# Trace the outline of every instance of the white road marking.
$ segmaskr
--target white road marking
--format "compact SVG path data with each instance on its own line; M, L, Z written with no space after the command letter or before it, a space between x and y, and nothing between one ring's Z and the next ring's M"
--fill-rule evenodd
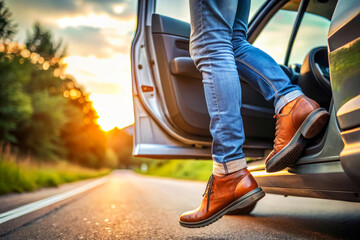
M91 182L83 186L74 189L67 192L58 194L51 197L34 202L8 211L0 214L0 224L4 223L11 220L22 216L46 207L76 195L91 189L95 187L105 183L107 180L108 182L108 177L105 177Z

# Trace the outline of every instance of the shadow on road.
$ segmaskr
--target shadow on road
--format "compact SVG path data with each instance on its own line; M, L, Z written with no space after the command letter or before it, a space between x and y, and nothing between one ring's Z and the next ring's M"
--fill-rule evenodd
M324 238L326 235L330 238L344 238L348 239L350 238L357 239L360 235L360 218L357 216L324 216L318 215L288 216L280 214L270 214L256 213L249 216L227 216L230 221L239 222L239 228L241 226L239 221L243 222L246 221L248 225L256 226L260 229L264 228L268 229L272 229L276 231L291 233L292 236L303 236L307 233L312 232L314 238Z

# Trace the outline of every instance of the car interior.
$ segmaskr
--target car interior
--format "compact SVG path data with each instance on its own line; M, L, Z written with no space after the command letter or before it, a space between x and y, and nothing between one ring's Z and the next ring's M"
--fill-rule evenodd
M194 135L211 141L211 136L208 129L209 123L209 118L206 106L201 74L196 68L189 53L190 24L167 16L154 13L152 17L152 27L146 30L151 35L156 55L157 67L160 76L160 80L164 94L167 119L178 132L188 136ZM250 157L263 157L267 150L272 148L275 130L274 110L272 103L266 101L260 93L247 83L246 79L240 79L242 87L242 113L246 137L244 152ZM323 107L331 111L332 98L327 51L327 46L318 46L309 50L302 65L280 65L293 83L299 85L305 94L316 101ZM336 5L337 0L310 0L305 12L321 16L330 20ZM257 28L249 28L248 42L253 43L276 11L271 10L256 21ZM280 9L300 12L301 5L299 0L292 0L288 1L280 1L275 8ZM321 134L310 142L305 154L310 154L322 147L324 134ZM295 38L297 30L295 25L293 32Z

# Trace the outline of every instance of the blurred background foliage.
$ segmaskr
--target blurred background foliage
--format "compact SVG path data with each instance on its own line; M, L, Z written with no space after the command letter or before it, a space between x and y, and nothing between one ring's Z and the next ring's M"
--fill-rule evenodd
M151 175L199 180L206 180L211 173L212 161L184 160L156 160L132 158L132 126L122 129L115 128L107 132L103 131L97 123L98 116L84 88L78 84L75 78L65 73L66 65L63 60L66 56L66 48L61 40L56 40L50 31L37 22L28 33L27 38L24 44L14 41L17 26L11 16L10 10L4 5L4 1L0 0L0 195L12 192L30 191L43 187L56 186L62 183L93 177L101 176L108 173L112 168L121 168L134 169L139 173Z
M66 54L66 48L61 40L55 40L51 32L43 27L39 22L35 23L27 36L26 42L22 44L14 41L17 26L4 2L0 0L0 147L2 148L10 146L11 152L17 156L17 160L30 157L36 161L47 162L66 161L93 168L99 168L106 167L110 168L121 167L129 168L132 164L131 150L132 146L132 136L119 129L115 129L107 133L103 131L97 123L98 116L89 99L89 95L83 87L79 85L73 77L65 74L66 65L62 62ZM4 156L0 156L0 161L4 161Z

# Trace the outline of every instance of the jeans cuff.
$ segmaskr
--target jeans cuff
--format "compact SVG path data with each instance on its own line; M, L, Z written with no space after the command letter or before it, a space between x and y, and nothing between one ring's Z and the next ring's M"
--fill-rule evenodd
M282 95L276 104L275 107L275 114L278 115L284 106L295 99L302 95L304 95L300 90L296 90L291 92L283 96Z
M228 162L220 163L213 161L213 174L218 175L220 175L229 174L245 168L247 167L247 164L245 158L243 158L234 160Z

